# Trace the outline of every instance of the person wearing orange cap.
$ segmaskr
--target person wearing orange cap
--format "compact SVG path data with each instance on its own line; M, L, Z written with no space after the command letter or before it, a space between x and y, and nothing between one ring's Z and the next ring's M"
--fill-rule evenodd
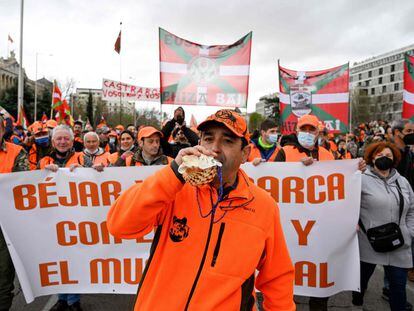
M110 163L110 166L116 166L114 167L123 166L128 166L126 163L126 159L128 158L130 159L137 149L135 143L135 139L134 134L127 130L124 130L119 136L118 143L119 147L117 151L111 154L108 159Z
M162 132L151 126L146 126L141 129L138 134L138 144L139 148L135 152L132 157L126 158L126 166L138 166L161 165L165 165L170 163L172 159L163 154L163 151L161 147L161 140L163 136Z
M141 183L133 186L121 194L111 208L107 217L108 229L114 236L125 239L134 239L144 236L156 228L150 255L139 286L134 310L255 310L254 287L264 292L264 309L291 311L295 310L293 295L294 271L282 230L277 204L266 191L256 186L240 168L241 164L246 162L250 152L248 128L244 118L232 110L219 110L199 125L200 137L199 145L181 150L172 162ZM222 164L218 174L210 184L195 186L185 182L178 169L186 155L213 157Z
M123 125L118 125L115 127L115 131L116 131L119 136L125 129Z
M36 170L39 162L42 158L50 154L52 150L51 141L50 137L49 130L44 123L38 121L33 123L31 128L32 130L32 135L29 142L30 146L29 155L30 170Z
M320 124L318 118L313 115L304 115L298 119L296 136L295 135L293 140L282 148L277 155L275 161L278 162L302 162L305 166L310 165L317 161L335 160L335 159L333 154L322 146L318 145L319 128ZM328 301L329 297L310 297L309 302L309 310L314 311L328 311ZM366 168L365 161L361 160L359 164L359 169L363 172Z
M29 170L29 165L26 152L22 147L9 142L6 142L4 138L5 130L5 126L3 116L0 114L0 174ZM15 270L2 232L0 227L0 310L9 310L12 304L14 284Z
M108 139L109 151L110 154L117 152L118 148L118 138L119 136L115 130L111 130L108 135Z
M313 115L304 115L298 119L297 130L295 140L281 148L275 159L276 162L296 162L300 161L306 165L312 164L314 160L334 160L334 155L323 147L318 145L317 141L319 133L319 121L317 117Z

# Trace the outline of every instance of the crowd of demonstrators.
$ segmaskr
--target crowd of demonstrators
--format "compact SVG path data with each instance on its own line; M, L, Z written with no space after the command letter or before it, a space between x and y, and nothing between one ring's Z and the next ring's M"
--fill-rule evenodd
M412 306L406 300L405 288L407 278L414 282L414 248L411 242L414 231L414 197L413 193L414 171L414 124L406 119L392 122L376 121L360 124L349 134L331 134L314 115L306 115L298 119L296 132L283 135L277 123L271 119L265 119L250 137L247 132L247 126L237 114L229 110L219 111L196 129L186 126L184 108L178 107L174 112L174 116L159 130L151 126L118 125L113 128L103 124L95 129L77 120L73 126L60 125L54 120L34 122L26 131L22 126L16 125L8 114L0 117L0 173L44 169L55 172L60 168L68 168L72 171L84 167L93 168L100 172L107 167L166 165L172 168L173 175L181 183L180 175L176 169L184 154L217 154L217 158L227 164L224 168L233 172L223 171L223 177L238 176L228 184L224 192L226 196L248 183L237 166L247 161L257 166L264 162L301 162L305 165L312 165L315 161L342 160L360 158L359 169L364 172L362 176L361 209L358 237L360 243L361 265L361 293L352 293L352 303L357 307L362 306L364 294L376 265L384 266L385 274L383 296L389 300L391 310L411 310ZM399 224L405 244L398 249L385 253L376 252L368 240L366 231L391 221ZM14 270L2 233L0 239L0 310L9 310L12 301ZM52 311L69 310L82 310L79 294L63 294L51 309ZM310 311L327 310L328 298L311 297L309 301ZM234 144L241 137L241 152L235 152L235 146L226 145L225 137L230 137ZM267 287L262 285L265 303L274 303ZM240 127L232 127L227 119L240 122L239 126L246 127L246 132L240 133ZM142 291L159 290L156 284L151 286L145 285ZM159 181L162 189L173 179ZM120 220L111 218L112 226L118 226ZM117 227L115 234L122 236L126 233ZM187 206L189 198L177 201ZM256 298L263 304L263 296L259 293ZM235 164L230 157L240 161ZM141 305L142 301L138 299L136 304ZM246 296L246 306L250 298Z

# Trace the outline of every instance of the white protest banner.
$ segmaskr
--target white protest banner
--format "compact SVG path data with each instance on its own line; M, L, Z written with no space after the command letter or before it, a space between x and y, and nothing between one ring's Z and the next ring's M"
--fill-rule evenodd
M139 183L161 167L106 168L101 174L91 169L81 168L71 172L67 169L61 169L56 173L45 171L24 172L0 175L0 193L3 201L0 210L0 221L27 303L39 296L60 293L135 293L149 252L152 234L138 240L119 240L109 235L106 226L106 215L111 204L120 193L135 183ZM296 270L295 293L300 295L327 296L345 290L357 290L359 286L359 261L356 225L358 221L360 197L360 174L357 170L357 160L322 162L306 167L299 163L266 163L256 167L247 164L243 167L256 184L265 189L279 202L283 228Z
M152 88L137 86L132 85L113 80L103 79L102 89L103 91L103 100L114 101L119 100L122 95L122 99L125 99L129 101L153 101L160 102L160 93L159 88Z

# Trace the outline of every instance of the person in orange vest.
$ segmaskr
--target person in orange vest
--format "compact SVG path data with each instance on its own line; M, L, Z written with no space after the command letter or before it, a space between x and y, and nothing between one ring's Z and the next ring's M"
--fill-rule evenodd
M32 136L30 137L29 144L30 145L29 156L30 170L36 170L39 162L42 158L50 154L53 148L51 144L51 138L50 140L49 130L46 125L39 121L37 121L31 126L32 132Z
M85 147L82 153L80 164L84 167L91 167L99 171L103 171L104 167L108 166L109 162L109 158L110 154L102 149L99 145L99 136L94 132L87 132L84 136L83 141L84 139L84 145Z
M110 163L110 166L116 166L114 167L122 166L126 166L126 160L127 158L131 158L132 156L135 152L137 148L135 144L135 139L133 133L127 130L124 130L120 135L118 140L118 144L119 146L118 151L115 152L111 154L110 155L108 159Z
M323 147L334 155L338 148L334 141L333 142L330 138L330 134L331 135L326 127L323 127L322 130L319 131L318 144L318 145Z
M42 158L38 164L38 169L47 169L51 171L56 172L59 168L64 167L68 167L72 171L77 167L82 167L80 160L81 153L75 152L73 148L74 136L73 132L71 128L65 125L59 125L53 129L51 139L53 148L50 154Z
M4 120L2 115L0 115L0 173L9 173L29 170L29 164L25 150L21 146L8 142L6 142L4 138L5 130ZM15 271L1 228L0 229L0 310L9 310L12 304L14 285Z
M74 140L74 150L77 152L82 152L84 147L82 135L82 131L83 123L80 121L75 121L73 126Z
M263 162L274 161L275 158L280 148L278 145L279 132L279 128L277 124L274 120L270 119L266 119L261 123L260 128L260 136L256 139L251 139L251 151L248 160L250 162L255 166Z
M139 132L138 137L138 141L139 147L132 157L126 158L126 166L138 166L161 165L165 165L169 164L173 159L163 154L161 146L161 139L163 136L162 132L151 126L143 127Z
M47 120L45 124L47 128L48 128L50 132L52 132L54 128L58 125L57 121L53 119L49 119L51 120Z
M280 150L275 159L276 162L302 162L305 166L310 165L317 161L335 160L335 159L333 154L322 146L318 145L319 129L319 121L317 117L313 115L304 115L298 119L296 134L291 141ZM328 301L329 297L310 297L309 302L309 311L328 311ZM361 159L359 163L359 168L361 171L365 171L366 167L365 161Z
M19 125L16 125L14 128L13 133L10 138L10 142L24 147L25 133L23 126Z
M247 161L250 150L247 125L243 117L232 110L223 109L210 116L197 127L201 134L199 145L182 149L172 163L159 170L140 184L136 184L121 194L111 208L107 217L108 229L114 236L125 239L135 239L147 234L156 228L150 255L139 286L134 310L253 310L255 302L254 291L255 286L263 292L265 310L295 311L293 299L294 271L282 230L277 204L268 193L254 184L239 166ZM178 169L186 155L202 156L212 156L222 164L219 173L211 183L197 187L185 182Z

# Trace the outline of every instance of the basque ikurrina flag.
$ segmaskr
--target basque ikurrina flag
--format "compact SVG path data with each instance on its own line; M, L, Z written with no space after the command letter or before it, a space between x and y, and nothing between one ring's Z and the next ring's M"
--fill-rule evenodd
M197 44L178 37L160 28L159 32L160 56L160 70L161 104L213 106L234 107L246 107L247 103L252 36L251 32L233 44L229 45L219 45L209 46Z
M407 119L414 121L414 57L407 54L405 54L404 71L404 82L403 101L402 118Z
M296 126L298 118L307 114L312 114L317 116L331 133L344 133L348 131L349 119L349 63L344 65L328 69L316 71L296 71L284 68L279 65L280 108L283 134L290 133L296 130Z

